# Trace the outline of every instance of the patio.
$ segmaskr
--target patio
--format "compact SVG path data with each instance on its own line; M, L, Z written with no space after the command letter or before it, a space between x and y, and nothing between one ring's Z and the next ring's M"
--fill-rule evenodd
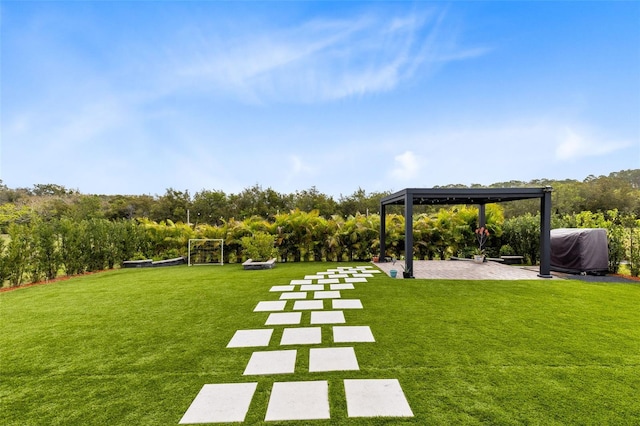
M490 261L480 264L475 263L470 260L433 260L429 261L421 260L413 260L413 274L415 278L420 279L493 280L499 280L550 279L540 277L538 268L534 266L509 266L496 262ZM402 269L403 261L396 261L396 263L390 262L373 263L389 276L390 270L394 269L398 271L397 279L402 279ZM552 278L559 278L555 276Z

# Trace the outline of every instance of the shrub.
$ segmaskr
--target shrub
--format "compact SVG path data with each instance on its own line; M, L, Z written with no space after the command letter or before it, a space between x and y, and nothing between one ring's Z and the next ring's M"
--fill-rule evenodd
M502 245L499 252L500 256L503 256L514 255L515 253L513 249L509 244Z
M266 261L276 256L276 250L274 246L275 241L275 237L265 232L260 231L253 234L253 236L248 236L242 237L241 242L246 256L255 261Z

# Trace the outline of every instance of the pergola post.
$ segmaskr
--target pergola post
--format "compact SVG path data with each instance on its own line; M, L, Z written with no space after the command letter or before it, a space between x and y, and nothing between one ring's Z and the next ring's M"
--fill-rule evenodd
M552 278L550 271L550 240L551 218L551 187L546 187L541 200L540 245L540 271L538 275L543 278Z
M410 273L410 277L413 277L413 207L413 193L407 190L405 198L405 267L405 271Z
M478 206L479 210L478 219L479 222L478 227L481 228L486 226L486 205L483 203Z
M380 223L379 246L379 261L384 263L386 255L386 205L380 203Z

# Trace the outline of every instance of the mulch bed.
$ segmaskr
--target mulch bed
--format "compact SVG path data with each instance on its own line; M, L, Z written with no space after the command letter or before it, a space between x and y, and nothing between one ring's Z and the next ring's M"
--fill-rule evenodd
M21 289L35 286L46 285L68 280L73 278L78 277L95 274L107 271L108 270L99 270L101 271L86 272L82 274L73 275L69 276L61 276L51 280L44 281L33 283L25 284L13 287L4 287L0 288L0 293Z

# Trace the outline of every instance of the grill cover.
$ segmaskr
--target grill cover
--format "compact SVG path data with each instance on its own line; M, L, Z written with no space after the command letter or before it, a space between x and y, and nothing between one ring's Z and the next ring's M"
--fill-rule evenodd
M608 247L606 229L574 228L564 228L560 229L550 230L551 256L550 262L552 270L573 273L590 273L599 274L608 272Z

